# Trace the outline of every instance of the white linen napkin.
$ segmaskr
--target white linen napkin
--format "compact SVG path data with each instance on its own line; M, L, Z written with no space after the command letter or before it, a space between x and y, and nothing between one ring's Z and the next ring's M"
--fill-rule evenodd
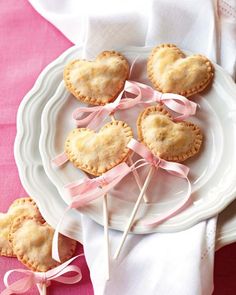
M212 294L213 288L213 274L215 241L216 219L213 218L208 221L204 221L185 231L174 233L158 233L146 235L129 235L118 262L111 260L111 266L110 279L107 283L104 276L105 270L103 228L83 215L82 222L84 229L84 248L86 260L90 268L90 272L95 294L99 295L103 294L110 295L128 295L130 294L141 295L145 294L150 295L162 294L160 295L177 295ZM110 229L111 252L114 253L120 241L121 233Z
M136 46L155 45L162 42L176 43L182 48L195 52L202 53L220 64L235 78L236 66L236 40L235 36L236 24L236 0L184 0L180 1L176 0L112 0L102 0L98 1L92 0L81 1L75 0L28 0L38 12L50 22L56 26L67 38L75 44L85 44L85 56L92 57L97 53L104 49L110 49L130 45Z
M68 0L63 1L53 0L29 0L36 10L59 29L66 37L76 44L84 44L84 57L93 57L101 51L129 45L137 46L154 45L161 43L175 43L180 47L194 52L201 53L220 64L234 77L236 69L236 4L234 0L221 1L207 0L145 0L117 0L113 1L105 0L88 0L84 1ZM183 295L211 294L213 290L213 272L216 222L218 218L214 217L207 221L203 221L189 229L178 233L172 233L144 235L130 235L118 262L112 262L111 279L107 283L105 279L105 260L103 242L103 228L83 215L84 248L88 265L90 269L95 294L122 295L130 294L135 295L144 294L153 295L157 294L174 295ZM121 233L110 229L111 249L113 253L121 238Z

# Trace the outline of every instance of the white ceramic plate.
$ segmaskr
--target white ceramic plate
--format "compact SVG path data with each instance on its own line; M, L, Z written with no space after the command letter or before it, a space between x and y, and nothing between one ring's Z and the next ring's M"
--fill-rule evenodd
M17 117L17 133L14 150L16 162L22 183L27 193L33 197L39 207L42 214L45 219L54 228L57 224L61 215L66 207L66 205L61 199L54 186L47 177L44 170L39 152L38 145L41 129L40 124L36 124L35 128L31 128L31 123L40 121L43 108L61 80L62 72L65 62L80 52L80 47L72 47L61 56L48 66L45 69L38 78L33 88L25 97L20 105ZM236 200L220 214L217 229L217 236L216 243L217 249L236 241ZM64 229L63 233L72 238L82 241L82 233L80 225L80 214L77 212L70 212L69 216L74 225L70 231ZM53 88L45 86L53 82ZM34 105L40 108L31 108Z
M162 172L158 172L153 178L153 186L151 183L148 195L152 203L148 204L143 203L140 208L135 225L132 230L136 233L162 232L177 231L185 229L200 221L216 214L223 210L236 197L236 168L235 164L236 156L235 150L236 146L236 122L235 118L236 108L236 88L231 78L219 66L215 65L215 79L210 90L194 98L200 106L195 117L190 120L198 124L204 132L204 143L201 153L196 157L184 163L190 167L190 176L193 192L192 197L193 203L189 208L161 225L151 229L143 224L145 220L157 217L163 212L171 208L183 197L183 186L179 186L179 180ZM64 192L63 185L83 177L83 173L68 163L60 169L55 169L50 160L63 151L64 141L69 131L74 128L74 123L71 118L72 111L81 104L68 93L62 82L44 109L42 116L42 130L40 140L40 151L44 168L50 180L54 183L65 202L70 202ZM112 229L123 230L138 194L138 190L132 175L129 175L125 182L130 185L121 184L109 193L110 225ZM130 47L119 51L125 55L131 63L138 54L139 58L132 75L131 79L147 83L145 62L151 48L140 48ZM79 210L88 215L97 222L102 224L102 200L98 200ZM137 107L131 110L122 111L115 116L125 121L135 129L135 123L137 116L141 109ZM77 58L82 56L78 50ZM74 53L71 59L75 57Z

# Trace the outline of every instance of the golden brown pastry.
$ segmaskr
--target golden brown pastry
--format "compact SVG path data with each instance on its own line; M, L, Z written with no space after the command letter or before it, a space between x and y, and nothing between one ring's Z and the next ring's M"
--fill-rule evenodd
M147 68L148 77L156 89L164 93L176 93L187 97L200 92L206 88L212 81L214 74L214 69L212 63L204 56L198 54L196 55L186 56L176 45L170 44L162 44L153 49L148 59Z
M123 88L126 80L129 74L129 64L125 57L116 51L104 51L98 55L95 61L79 60L73 61L66 66L64 72L64 79L67 89L79 100L92 105L104 105L110 102L114 101Z
M52 255L51 251L52 247L52 241L54 232L53 228L46 223L42 223L38 220L31 217L24 216L14 220L10 230L9 239L12 246L13 250L17 257L21 262L33 271L44 272L55 267L60 264L56 261L52 259ZM60 251L60 256L62 263L72 257L75 251L76 247L76 241L62 235L59 235L59 239L58 243Z
M127 124L121 121L112 121L103 126L97 134L94 131L87 128L78 128L71 131L68 136L65 143L65 151L70 161L77 167L93 175L98 176L114 167L127 159L129 152L127 145L131 138L133 137L132 130Z
M169 161L181 162L193 156L199 152L202 143L203 137L200 128L194 124L190 122L185 121L177 123L173 122L171 115L167 112L163 106L159 105L156 106L148 107L139 115L137 123L138 135L140 140L151 150L153 154L159 157Z
M5 256L15 257L14 251L13 250L9 242L8 238L11 226L12 223L14 219L18 218L21 216L26 215L32 217L34 217L40 220L43 220L41 215L37 207L35 202L30 198L19 198L14 201L9 208L7 213L0 213L0 255Z

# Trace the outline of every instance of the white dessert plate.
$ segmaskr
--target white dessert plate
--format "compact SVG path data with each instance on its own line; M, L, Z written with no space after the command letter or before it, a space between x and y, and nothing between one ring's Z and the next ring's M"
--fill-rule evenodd
M31 128L32 122L39 122L41 119L41 114L44 107L48 100L59 84L61 80L64 63L80 52L81 47L72 47L61 56L45 68L38 78L33 88L23 99L18 111L17 120L17 134L14 148L16 161L20 177L23 185L28 194L32 196L38 205L43 216L50 225L55 228L62 213L64 212L66 205L62 200L55 187L50 181L45 173L39 151L38 145L41 129L40 124L36 124L35 128ZM219 215L217 227L216 248L219 249L224 246L236 241L236 200ZM79 241L82 242L82 231L80 223L80 214L77 212L70 212L68 215L74 226L68 232L68 228L62 231L66 235ZM53 82L54 88L49 87L45 87L49 82ZM30 109L34 105L39 107Z
M204 143L200 154L184 163L190 167L190 178L192 185L192 204L184 211L162 224L151 229L145 225L144 221L157 217L174 206L183 198L184 188L180 180L161 172L155 175L147 193L150 204L141 203L136 222L132 229L133 233L167 232L183 230L202 220L210 217L219 213L231 202L236 198L236 168L235 164L236 156L235 150L236 146L236 88L234 83L221 67L215 64L215 76L213 84L207 91L192 98L200 105L196 115L189 120L199 125L204 134ZM64 191L64 185L81 178L85 174L69 163L58 169L53 166L51 161L55 156L63 151L65 138L71 129L75 128L71 115L73 110L82 104L69 94L62 81L55 93L50 99L43 111L41 122L42 132L41 132L39 148L45 171L51 181L57 188L64 201L69 204L70 200ZM138 194L138 188L131 174L109 193L109 219L111 228L123 231ZM131 79L149 84L146 75L146 60L151 48L144 48L131 47L118 50L125 55L130 63L139 55L139 58L132 73ZM79 211L87 215L100 224L103 224L102 199L94 201ZM129 110L117 112L116 117L125 121L133 128L135 138L136 134L135 122L138 114L141 110L140 106ZM77 55L73 52L67 59L81 58L81 52L78 47Z

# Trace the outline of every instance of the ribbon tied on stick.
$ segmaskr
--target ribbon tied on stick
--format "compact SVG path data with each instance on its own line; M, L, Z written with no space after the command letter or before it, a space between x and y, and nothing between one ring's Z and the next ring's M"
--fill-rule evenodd
M77 255L60 265L46 272L34 272L30 270L18 269L14 269L7 272L4 277L4 282L6 289L0 293L2 294L0 295L21 294L27 292L30 288L37 284L46 284L48 287L51 283L51 281L59 282L65 284L74 284L80 281L82 277L81 271L79 267L74 265L68 265L76 259L82 255ZM15 273L20 273L24 275L24 277L10 284L9 281L9 277ZM67 274L74 271L75 275L71 276L64 276L62 275Z
M132 227L135 221L135 218L145 193L149 185L155 169L162 168L167 172L175 176L186 179L188 186L188 190L186 195L184 199L176 206L170 210L159 215L159 217L153 220L144 222L144 225L149 226L153 226L158 224L172 217L182 210L187 206L189 199L191 195L191 185L189 180L187 176L189 171L189 168L181 164L174 162L169 162L162 159L153 155L146 146L132 138L128 145L129 148L141 156L146 162L150 167L149 171L143 185L139 195L136 201L132 211L125 226L125 229L122 236L121 241L114 255L114 259L117 259L125 242L126 238Z
M80 107L75 110L73 114L73 118L74 118L78 127L83 127L87 126L88 128L95 129L111 114L118 110L122 110L131 108L137 105L147 106L154 103L162 103L172 111L181 115L174 117L174 121L181 121L195 114L197 106L197 104L189 100L185 97L177 94L169 93L162 93L145 84L138 82L127 80L123 89L114 102L99 106L91 107ZM128 93L133 94L134 98L123 97L124 93ZM83 118L80 117L84 114L89 114Z
M121 163L110 170L109 170L100 176L91 179L86 177L75 182L73 182L65 186L65 191L71 198L71 202L65 211L58 224L57 225L53 238L52 245L52 256L56 261L60 261L58 249L58 240L59 232L66 214L69 210L73 208L77 208L85 206L89 203L103 196L113 188L117 184L127 175L132 171L147 164L143 163L139 164L143 160L139 160L131 166L124 162Z
M127 163L123 162L119 164L110 170L109 170L100 176L91 179L87 178L69 184L64 187L66 191L72 199L71 203L69 207L72 208L76 208L84 206L94 200L102 196L107 193L127 175L134 170L139 168L145 164L138 165L141 161L137 161L134 165L130 166Z
M160 215L159 217L149 221L145 221L145 226L155 226L174 216L181 211L185 209L188 205L189 200L191 195L191 184L188 178L189 168L181 163L167 161L158 157L154 156L148 148L143 144L139 142L134 139L130 139L132 140L128 143L128 147L136 153L140 155L146 162L148 164L155 167L156 169L160 168L164 170L174 176L185 179L187 182L188 187L185 196L181 201L181 202L174 207L168 211Z
M154 226L172 217L182 210L186 208L191 194L191 185L188 178L189 168L184 165L179 163L166 161L153 155L146 146L132 138L128 145L128 147L143 158L138 160L131 166L124 162L116 166L100 176L91 179L86 177L75 182L69 184L64 187L67 194L71 197L71 201L70 205L66 210L59 223L58 224L54 234L53 241L52 256L55 260L60 261L58 250L58 237L60 228L63 220L68 210L85 206L91 202L105 195L126 176L131 172L144 166L151 165L156 168L160 168L177 177L183 178L187 181L188 187L186 195L177 206L162 214L158 218L149 221L145 221L145 225L150 226Z

